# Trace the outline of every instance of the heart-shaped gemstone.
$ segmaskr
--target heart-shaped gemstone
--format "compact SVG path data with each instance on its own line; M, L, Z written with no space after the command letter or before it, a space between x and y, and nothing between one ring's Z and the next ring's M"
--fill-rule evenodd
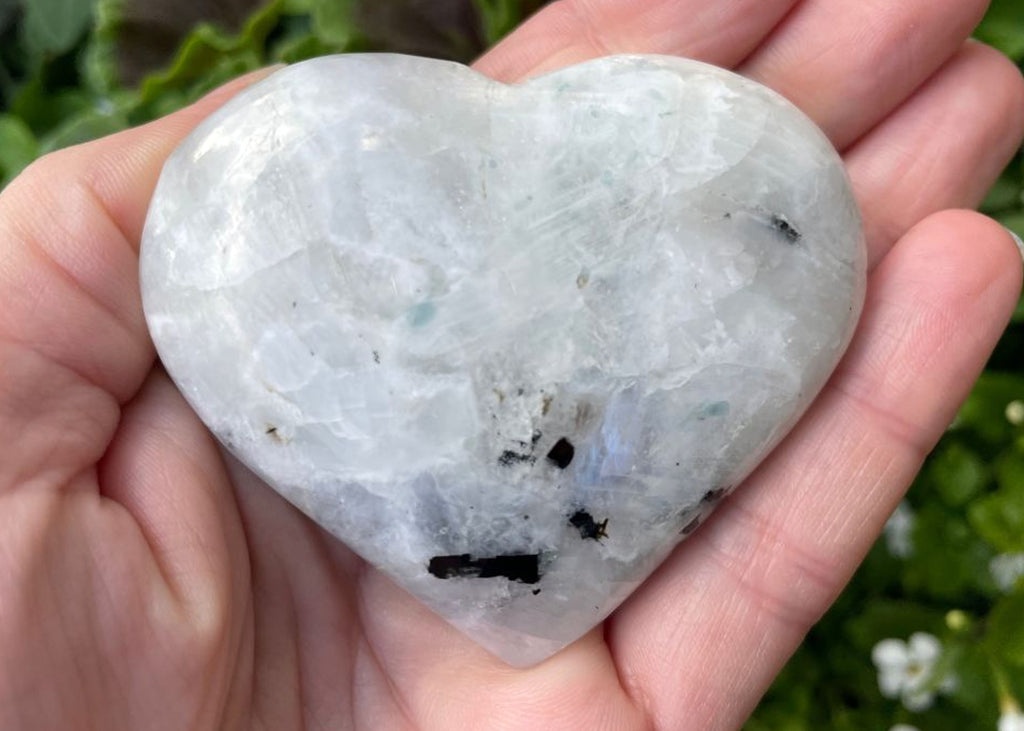
M610 56L514 86L498 84L460 65L388 54L322 58L282 70L238 96L191 135L165 166L146 226L140 269L146 317L165 366L195 410L229 449L291 502L463 631L510 663L526 666L550 655L604 619L777 443L824 384L850 337L864 296L865 264L860 219L841 161L819 129L779 95L727 71L674 57Z

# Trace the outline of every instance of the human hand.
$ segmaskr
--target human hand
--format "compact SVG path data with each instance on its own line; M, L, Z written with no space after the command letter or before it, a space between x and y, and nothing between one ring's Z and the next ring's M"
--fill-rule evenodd
M188 109L145 127L49 156L24 173L0 199L0 728L195 729L209 728L508 729L707 729L739 727L806 631L839 593L970 387L1005 325L1021 287L1021 260L1005 230L978 214L944 209L975 205L1017 147L1024 127L1024 84L1011 64L993 51L964 40L984 9L982 0L892 0L857 4L841 0L564 0L547 8L478 63L482 71L508 81L610 52L673 52L733 68L783 92L814 119L842 151L864 211L872 271L864 314L850 351L805 418L759 469L605 624L535 669L513 670L484 652L340 545L222 453L156 364L138 298L137 249L146 210L161 164L183 135L251 78L231 85Z

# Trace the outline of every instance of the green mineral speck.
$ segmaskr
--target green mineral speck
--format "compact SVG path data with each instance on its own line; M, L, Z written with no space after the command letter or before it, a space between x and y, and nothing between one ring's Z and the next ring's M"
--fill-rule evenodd
M708 419L707 418L723 416L728 414L730 407L727 401L708 402L701 406L698 415L698 420Z
M419 328L424 326L430 322L434 317L436 313L436 306L430 302L423 302L410 309L408 313L408 321L410 326L414 328Z

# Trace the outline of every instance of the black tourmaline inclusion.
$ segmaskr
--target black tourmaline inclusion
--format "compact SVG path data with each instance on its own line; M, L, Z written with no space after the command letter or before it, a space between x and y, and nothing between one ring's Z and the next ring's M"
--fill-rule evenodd
M547 454L547 458L556 466L560 469L565 469L571 462L575 453L575 447L564 437L559 439Z
M498 463L504 467L510 467L516 464L528 463L533 464L537 458L529 454L519 453L509 450L505 450L498 459Z
M482 578L504 577L510 580L530 584L536 583L540 580L539 567L539 554L509 554L473 559L470 554L436 556L430 559L427 570L437 578L446 579L457 577Z
M608 520L607 518L600 522L595 521L589 512L582 510L578 510L568 519L571 525L579 530L581 538L600 541L601 538L607 537L607 528Z

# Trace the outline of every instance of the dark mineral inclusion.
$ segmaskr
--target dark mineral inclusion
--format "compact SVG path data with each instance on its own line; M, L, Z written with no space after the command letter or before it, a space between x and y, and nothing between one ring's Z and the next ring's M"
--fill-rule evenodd
M600 522L595 521L591 514L583 510L578 510L568 519L571 525L579 530L581 538L600 541L601 538L607 537L606 531L608 522L607 518Z
M528 584L536 583L540 580L539 567L539 554L509 554L475 559L469 554L437 556L430 559L427 570L437 578L446 579L457 577L485 578L500 577Z

